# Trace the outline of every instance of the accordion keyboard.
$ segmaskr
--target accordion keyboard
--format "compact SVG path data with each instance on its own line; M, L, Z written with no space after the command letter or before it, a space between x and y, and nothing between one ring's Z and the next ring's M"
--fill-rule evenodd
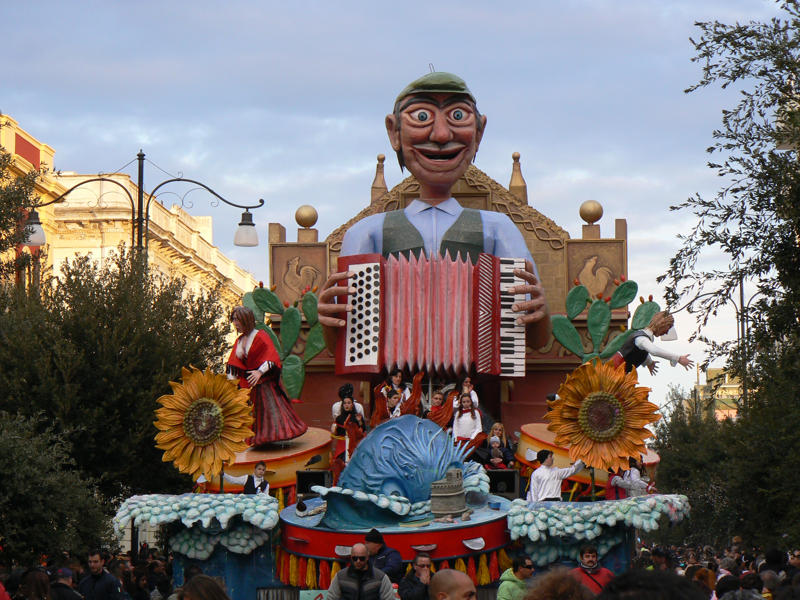
M527 284L524 280L514 275L514 269L525 270L525 260L513 258L500 258L500 375L508 377L525 377L525 326L517 323L520 314L512 312L512 307L515 303L527 300L526 294L511 294L508 289L515 286Z

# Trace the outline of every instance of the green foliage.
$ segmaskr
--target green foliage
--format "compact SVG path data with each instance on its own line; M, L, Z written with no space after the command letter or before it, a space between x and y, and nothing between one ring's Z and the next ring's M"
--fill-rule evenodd
M630 330L610 338L605 347L601 347L604 340L608 337L612 310L624 307L635 298L639 286L634 281L625 281L621 283L615 281L617 286L609 299L592 299L586 287L578 284L568 292L566 300L567 315L554 315L551 319L554 338L567 350L578 356L584 363L597 357L606 360L616 353L630 334ZM582 313L588 303L589 307L586 316L586 323L592 344L592 351L586 352L577 329L571 321ZM636 316L643 307L639 306L632 321L637 322Z
M157 407L156 398L171 391L167 382L178 379L183 366L192 364L200 368L219 366L227 329L223 310L216 292L200 296L190 295L183 280L161 277L149 271L141 259L121 250L99 265L88 257L79 257L64 265L61 274L42 284L40 296L23 294L7 289L0 290L0 406L29 416L41 413L70 444L77 468L96 479L100 490L107 499L134 493L187 491L190 480L161 459L161 453L154 446L153 412Z
M642 329L647 327L652 319L660 310L659 305L651 300L646 301L642 301L635 311L631 323L631 329L634 330Z
M282 381L285 389L290 398L299 398L305 378L305 369L303 359L297 355L292 354L287 357L283 363L282 374Z
M749 282L758 292L758 299L745 315L752 334L749 348L736 348L738 341L709 341L711 358L728 357L728 370L737 375L751 377L742 372L742 366L753 362L740 359L771 352L772 344L797 337L800 327L797 315L800 308L800 173L797 149L800 145L800 60L800 4L790 1L781 3L782 15L768 21L728 24L716 22L698 23L700 37L692 41L696 54L692 61L702 64L702 78L686 92L694 92L713 85L729 91L731 106L723 109L721 126L713 132L714 144L707 150L711 156L708 166L718 174L723 185L712 199L696 195L671 208L696 215L698 223L682 238L682 245L659 280L667 283L669 305L689 301L689 310L697 314L697 335L722 306L737 300L739 281ZM702 259L722 252L727 259L724 265L707 264ZM778 150L778 143L791 150Z
M283 312L280 329L281 348L282 348L281 358L284 362L290 354L299 336L301 326L302 318L300 311L295 306L290 306Z
M104 501L97 491L94 482L76 469L66 432L58 433L40 417L28 418L0 411L0 490L0 564L37 564L42 555L55 556L64 551L82 554L90 547L111 539L110 523L104 512Z
M30 261L30 254L23 253L16 257L14 250L26 241L31 232L30 227L20 227L20 221L26 214L22 209L29 209L39 201L35 193L35 183L42 175L41 171L32 171L22 176L17 176L12 172L13 156L0 146L0 258L0 279L12 277L17 269L24 268Z

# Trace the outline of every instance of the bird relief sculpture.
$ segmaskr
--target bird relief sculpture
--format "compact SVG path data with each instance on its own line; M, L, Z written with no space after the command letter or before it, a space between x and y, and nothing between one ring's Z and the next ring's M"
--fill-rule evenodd
M309 265L301 265L301 256L297 255L290 258L287 262L287 269L283 276L282 281L286 287L287 291L291 292L290 298L294 299L298 298L302 295L304 290L310 289L315 286L319 285L319 279L321 274L320 270L313 266Z
M604 266L597 266L598 256L595 255L587 258L577 277L578 281L581 285L585 286L589 293L590 297L595 297L599 294L603 294L609 283L613 278L612 270L608 267Z

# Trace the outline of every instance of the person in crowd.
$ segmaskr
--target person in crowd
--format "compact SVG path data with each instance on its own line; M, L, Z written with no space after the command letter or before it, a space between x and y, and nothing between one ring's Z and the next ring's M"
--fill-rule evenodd
M387 407L389 414L389 418L392 419L401 416L401 412L403 399L403 395L398 390L389 390L387 393Z
M477 600L477 591L471 578L465 573L451 569L443 569L433 575L429 589L429 596L430 600Z
M332 420L335 422L342 409L342 404L346 397L352 400L355 411L364 419L364 407L354 399L354 389L352 384L346 383L339 388L338 392L339 400L332 405Z
M462 393L460 400L460 410L454 415L453 424L453 438L458 441L468 441L473 439L477 435L482 432L482 424L480 415L473 405L471 395L467 393Z
M718 579L723 576L728 575L732 575L738 578L739 574L738 566L733 558L729 557L724 557L719 561L718 566Z
M599 565L597 548L593 545L585 545L579 549L579 566L570 570L570 574L593 594L598 594L605 586L610 581L616 576L608 569Z
M480 449L479 457L486 468L515 468L514 455L514 448L507 437L504 426L501 422L494 422L489 431L488 446ZM493 456L490 448L493 437L499 438L499 446L498 448L500 456ZM501 463L506 466L496 466Z
M596 600L706 600L703 593L699 588L686 578L670 572L662 571L631 570L616 577L608 583L600 593L596 596Z
M123 600L131 600L131 597L126 588L126 584L129 584L130 574L126 570L126 566L124 561L120 559L109 560L107 569L110 574L117 579L120 586L120 595Z
M569 467L559 468L553 466L554 456L553 451L542 449L537 452L537 459L541 464L531 475L527 497L527 502L556 501L561 501L561 487L563 480L572 476L583 468L583 462L579 460Z
M712 570L697 565L693 565L687 567L686 574L687 578L694 582L704 593L707 600L710 600L714 594L716 583L716 576ZM689 576L689 569L693 569L691 576Z
M158 578L155 589L151 593L150 600L167 600L173 592L171 580L165 575Z
M51 586L51 596L52 600L82 600L81 595L73 589L73 571L67 567L61 567L55 571L55 579Z
M184 575L183 586L174 589L168 600L180 600L184 589L189 581L194 577L198 575L202 575L202 569L196 564L191 564L185 567L183 574Z
M202 574L197 574L185 582L180 593L179 600L231 600L222 586L215 578Z
M401 600L428 600L429 594L429 586L432 574L431 573L432 561L430 555L424 552L420 552L415 557L412 563L412 568L400 582L398 592Z
M512 562L512 566L504 571L500 577L500 583L497 593L497 600L522 600L527 591L530 578L534 575L534 565L532 559L526 556L520 556L514 558Z
M350 562L349 566L340 570L333 578L327 592L326 600L395 600L395 594L389 577L381 570L372 566L369 562L369 553L365 544L357 543L351 547Z
M398 583L403 574L403 570L402 557L398 551L387 546L382 535L377 529L373 528L365 535L365 541L370 557L370 566L378 569L387 575L392 583Z
M759 565L758 572L760 573L766 570L774 571L780 577L786 577L786 554L777 548L770 548L765 553L765 561Z
M738 591L740 586L738 577L727 574L717 579L715 590L716 599L720 599L728 593Z
M423 418L427 418L429 414L434 413L441 411L444 404L445 398L443 392L437 390L431 394L430 408L423 412Z
M461 381L458 387L461 391L461 394L469 394L471 398L474 409L479 409L479 399L473 385L472 380L470 376L465 376ZM459 407L456 400L454 400L454 408L458 409Z
M79 593L83 596L85 600L122 600L122 593L120 581L104 569L105 564L105 560L100 550L91 550L88 555L88 560L89 574L80 581L78 588Z
M363 415L357 412L354 401L351 397L344 397L341 402L341 409L339 413L331 427L331 432L334 438L335 447L333 452L334 458L346 462L345 452L347 451L349 457L362 437L366 430L366 424ZM360 435L356 435L356 439L348 439L348 425L354 425L360 433Z
M492 436L488 441L489 446L487 458L484 464L485 468L490 469L507 469L506 458L502 447L500 438L496 436Z
M233 476L223 472L224 479L228 482L243 486L243 494L269 494L269 483L266 478L267 469L265 462L259 460L254 467L254 471L252 475Z
M22 597L26 600L52 600L49 575L43 567L35 567L26 571L23 576L21 581L20 590Z
M761 595L767 600L773 600L774 596L777 592L781 584L781 581L779 577L774 571L767 570L760 573L761 574L751 573L745 577L754 576L760 578L761 586ZM743 578L743 584L744 582L744 576Z
M401 403L408 399L411 393L407 386L403 382L403 374L401 369L397 368L391 370L382 391L388 400L390 392L394 391L400 394Z
M657 547L652 550L651 556L652 558L652 570L670 571L674 571L674 567L672 557L670 552L668 549L661 547Z
M129 594L133 600L149 600L150 594L147 572L142 568L138 567L134 569L131 587L127 590Z
M791 581L800 571L800 549L789 552L788 560L788 564L785 569L786 575L786 580Z
M544 574L535 578L529 592L524 596L524 600L589 600L595 596L584 586L571 576L567 568L553 568Z

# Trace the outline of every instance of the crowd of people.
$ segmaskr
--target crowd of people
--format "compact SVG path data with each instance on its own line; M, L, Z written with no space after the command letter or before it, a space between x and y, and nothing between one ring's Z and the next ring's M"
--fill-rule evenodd
M421 418L428 418L436 421L458 441L472 443L470 459L481 463L486 469L509 469L515 467L514 455L515 445L502 423L493 419L480 405L480 400L471 378L467 376L457 382L441 384L429 391L429 397L422 393L416 399L412 394L412 385L403 381L403 372L396 368L389 375L384 383L376 388L369 411L372 416L368 423L364 406L354 398L354 386L348 382L338 389L338 399L332 404L332 417L331 432L335 439L333 458L345 461L345 451L351 454L358 442L372 427L405 414L413 414ZM348 429L352 435L348 441ZM385 402L385 407L376 405Z
M95 549L89 551L84 559L66 554L56 559L47 560L44 565L38 565L28 568L16 568L8 572L0 572L0 600L229 600L224 587L217 579L204 574L198 565L190 565L183 570L183 585L175 587L173 578L171 557L165 558L154 551L145 549L140 553L141 559L132 560L130 554L113 556L105 550Z
M776 550L761 552L755 548L746 553L735 545L718 554L710 547L641 548L630 570L618 575L600 564L597 547L588 544L580 548L578 566L568 567L558 563L538 571L530 557L518 555L493 585L497 600L587 600L591 599L716 600L792 600L800 598L800 550L787 553ZM477 590L472 579L464 573L447 569L435 572L431 554L419 552L406 570L396 550L387 547L378 531L374 529L367 534L364 543L355 543L351 549L350 563L338 572L328 591L328 600L394 600L398 595L401 600L469 600L477 597Z

